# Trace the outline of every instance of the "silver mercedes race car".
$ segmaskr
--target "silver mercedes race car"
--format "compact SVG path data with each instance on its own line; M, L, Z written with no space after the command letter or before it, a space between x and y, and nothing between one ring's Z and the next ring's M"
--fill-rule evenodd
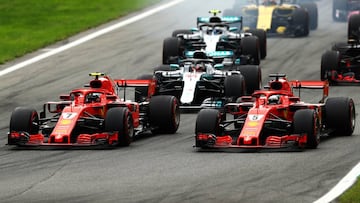
M227 16L219 17L216 15L221 12L218 10L213 10L209 11L214 15L210 17L197 17L197 27L190 29L181 29L173 31L172 36L164 40L163 45L163 64L175 63L179 60L189 57L189 53L198 50L203 50L210 56L216 55L217 63L221 63L224 58L230 59L237 64L248 64L259 65L260 59L264 59L266 56L266 31L259 29L254 29L246 32L242 32L242 17ZM219 57L219 52L222 53L224 51L228 51L226 57Z
M245 95L250 95L256 90L260 89L261 85L261 71L259 66L255 65L235 65L224 70L224 64L216 64L214 60L207 57L205 52L200 51L196 51L193 56L193 58L188 58L181 60L179 64L162 65L154 69L154 76L156 79L157 84L156 95L172 95L177 97L181 104L181 108L190 108L217 107L221 108L226 102L234 102L239 97Z

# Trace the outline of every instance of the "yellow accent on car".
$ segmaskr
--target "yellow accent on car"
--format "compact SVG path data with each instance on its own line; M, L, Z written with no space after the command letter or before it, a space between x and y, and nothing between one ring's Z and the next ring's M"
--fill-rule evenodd
M272 6L259 6L258 9L258 14L257 29L262 29L267 30L271 29L272 19L273 12L276 7Z
M282 34L286 31L286 27L284 26L279 26L276 30L277 33Z

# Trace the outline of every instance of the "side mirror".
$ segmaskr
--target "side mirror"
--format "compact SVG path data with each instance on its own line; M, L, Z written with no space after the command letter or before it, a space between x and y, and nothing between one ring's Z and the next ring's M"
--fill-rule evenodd
M236 27L230 27L229 30L230 32L234 32L238 31L238 28Z

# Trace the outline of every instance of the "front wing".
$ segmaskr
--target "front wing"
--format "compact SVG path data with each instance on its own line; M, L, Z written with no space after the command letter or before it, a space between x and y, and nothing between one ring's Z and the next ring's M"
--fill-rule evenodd
M250 140L249 142L243 141L235 140L229 135L220 136L216 136L212 134L199 134L195 136L196 142L195 147L199 147L203 149L222 149L227 148L250 149L302 149L306 147L307 139L307 134L296 134L280 136L270 136L266 138L265 144L253 143Z

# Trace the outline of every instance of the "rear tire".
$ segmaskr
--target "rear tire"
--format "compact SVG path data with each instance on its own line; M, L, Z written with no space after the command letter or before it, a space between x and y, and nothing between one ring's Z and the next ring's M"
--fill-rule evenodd
M260 57L261 59L265 59L267 55L267 35L265 30L261 29L251 29L246 32L249 32L258 37L260 46Z
M245 95L246 88L245 85L245 80L242 74L238 75L231 75L226 77L224 83L224 89L225 97L232 99L230 100L232 101L236 101L237 98L242 96Z
M180 114L179 103L178 99L174 96L164 95L155 96L150 99L149 106L149 114L150 124L152 128L152 133L157 134L174 134L177 130L179 126L180 122Z
M333 98L329 98L326 100L325 107L325 112L326 118L325 120L327 128L336 130L330 134L339 135L351 136L354 130L355 126L355 106L353 101L351 98L343 97L335 97Z
M337 51L327 51L322 55L321 62L321 69L320 78L322 81L327 80L329 80L331 83L331 73L334 69L335 71L339 68L340 64L340 53Z
M348 22L348 39L350 39L359 40L360 30L360 14L356 14L358 15L351 15Z
M294 11L293 18L293 22L294 32L295 37L305 37L309 35L310 26L309 25L309 16L308 12L304 9L303 8L299 8ZM296 30L295 28L299 26L301 26L301 29Z
M317 117L315 111L311 109L301 109L296 111L294 115L293 124L294 134L299 134L306 133L307 135L307 142L306 147L309 148L315 149L317 147L320 142L319 125Z
M254 65L259 65L260 63L260 45L258 37L254 36L249 36L241 39L241 47L242 51L241 55L250 55L251 57L251 64Z
M306 2L299 4L308 11L309 17L310 30L316 30L318 26L318 11L317 4L314 2Z
M260 67L256 65L242 65L237 67L237 70L241 72L241 76L242 74L244 76L246 91L247 95L251 95L255 90L260 90L262 85L262 76Z
M118 132L118 141L117 145L120 146L129 146L132 141L134 134L134 130L132 117L130 112L127 107L113 107L115 108L110 108L107 112L105 118L105 132Z

